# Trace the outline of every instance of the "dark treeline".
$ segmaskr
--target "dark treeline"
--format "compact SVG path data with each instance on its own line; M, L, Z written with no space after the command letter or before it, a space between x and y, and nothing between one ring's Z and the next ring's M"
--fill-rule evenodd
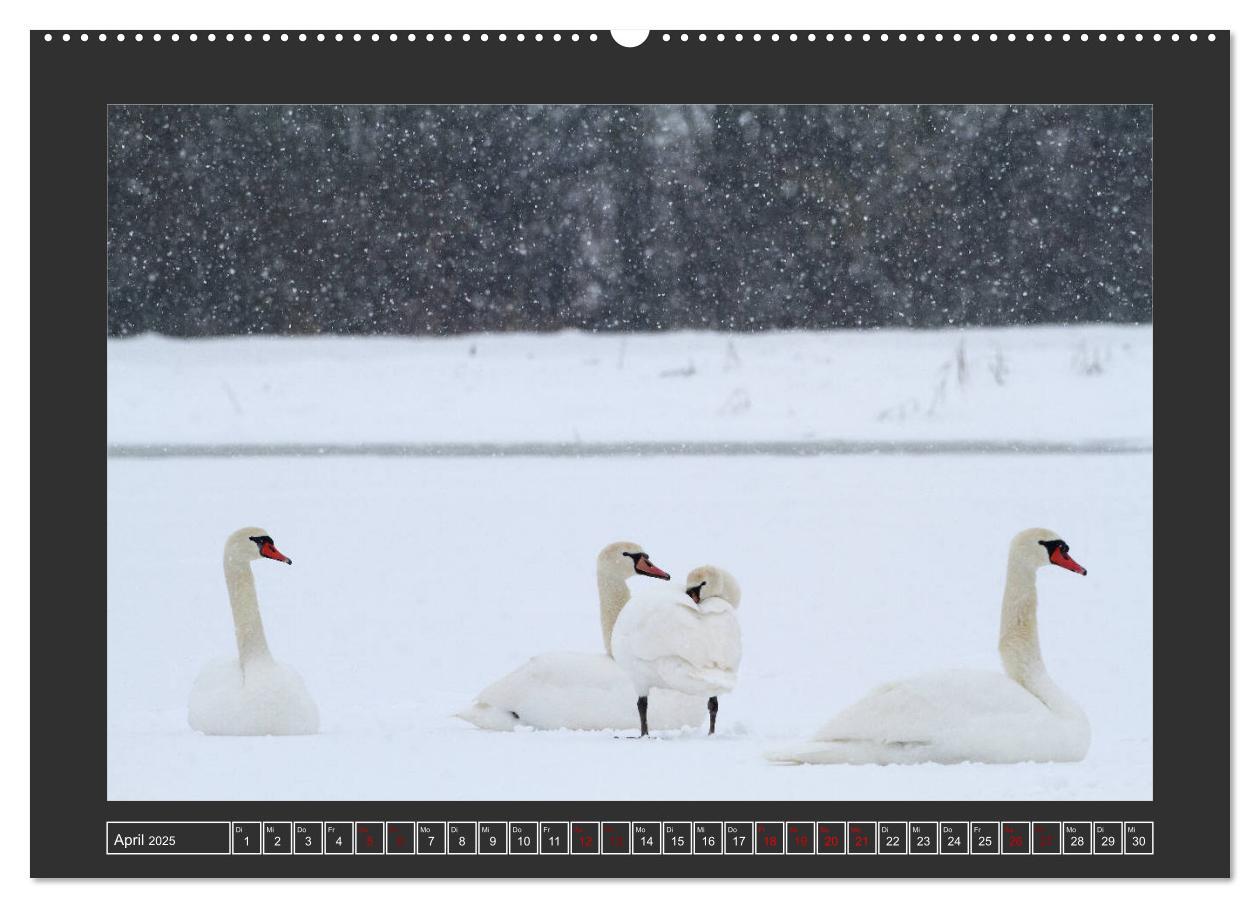
M343 332L424 334L575 328L606 330L811 328L1149 320L1151 316L1151 124L1149 107L803 107L799 106L587 107L144 106L111 108L109 116L109 331L116 336L151 330L176 335Z

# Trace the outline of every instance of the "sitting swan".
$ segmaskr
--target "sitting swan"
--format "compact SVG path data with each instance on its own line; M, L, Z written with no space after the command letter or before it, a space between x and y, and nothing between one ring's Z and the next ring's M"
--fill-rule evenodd
M641 736L648 735L648 695L653 689L670 690L693 696L708 697L709 734L714 734L719 695L733 690L742 653L740 629L735 612L741 600L740 587L727 571L706 565L690 572L685 585L686 596L635 596L624 609L612 634L612 655L630 677L636 690Z
M260 528L243 528L229 535L224 550L224 569L237 639L239 658L209 663L197 677L190 697L188 719L191 727L206 734L243 736L313 734L319 731L319 713L298 673L274 661L268 648L262 625L250 562L262 558L293 563L276 548L272 538Z
M982 762L991 763L1080 761L1086 755L1090 740L1089 724L1082 710L1051 681L1043 664L1037 633L1035 572L1049 563L1083 575L1087 571L1068 555L1069 547L1056 533L1043 529L1028 529L1015 536L1010 545L998 648L1006 674L965 670L938 672L881 686L828 722L815 737L815 742L794 752L769 756L772 761L787 763L869 763L886 764Z
M626 581L634 574L668 580L670 575L656 567L640 545L629 542L616 542L605 547L597 556L596 571L605 653L547 653L534 657L519 668L485 688L473 703L456 716L486 730L510 731L521 725L542 730L566 729L581 730L629 729L635 727L634 690L628 677L610 657L611 636L618 617L631 596ZM660 726L672 729L703 722L704 701L674 696L665 698Z

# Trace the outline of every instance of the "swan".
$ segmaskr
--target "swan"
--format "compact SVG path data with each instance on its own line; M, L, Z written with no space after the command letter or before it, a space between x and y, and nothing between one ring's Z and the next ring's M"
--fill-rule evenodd
M641 737L648 735L648 695L653 689L672 690L686 695L708 697L709 735L715 731L719 695L734 689L742 653L740 629L735 612L742 596L738 584L726 570L712 566L703 566L690 571L685 584L686 596L637 596L626 605L614 628L611 642L612 656L632 680L636 692Z
M632 542L614 542L603 548L596 557L596 575L605 653L553 652L535 656L519 668L485 688L471 705L455 715L484 730L510 731L521 725L537 729L607 730L633 728L637 721L633 707L634 689L628 677L611 657L611 637L618 617L631 595L626 581L636 575L669 580L670 575L654 565L642 546ZM664 699L660 727L673 728L701 724L704 713L703 700L668 695Z
M239 658L212 662L204 667L194 683L189 702L188 720L192 729L211 735L294 735L318 733L319 713L300 676L293 670L274 661L265 639L250 562L264 558L289 564L293 562L277 549L270 535L262 528L246 527L231 534L225 543L223 561L224 571L235 628Z
M815 737L815 742L794 752L769 756L772 761L783 763L867 763L888 764L981 762L990 763L1082 761L1090 744L1090 728L1085 714L1049 677L1042 660L1037 630L1035 571L1052 564L1085 576L1086 570L1069 555L1069 547L1057 532L1036 528L1017 533L1010 544L998 646L1005 674L965 670L937 672L883 685L831 719Z

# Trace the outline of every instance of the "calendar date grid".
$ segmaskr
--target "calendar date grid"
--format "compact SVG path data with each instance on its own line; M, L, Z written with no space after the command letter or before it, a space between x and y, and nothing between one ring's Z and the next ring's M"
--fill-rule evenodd
M393 857L526 855L531 856L625 855L690 856L715 855L849 857L872 856L1009 856L1154 855L1154 823L1149 821L986 820L741 820L719 821L648 820L623 821L575 820L407 820L277 820L107 822L107 854L156 854L284 856L297 860L306 855L343 855Z

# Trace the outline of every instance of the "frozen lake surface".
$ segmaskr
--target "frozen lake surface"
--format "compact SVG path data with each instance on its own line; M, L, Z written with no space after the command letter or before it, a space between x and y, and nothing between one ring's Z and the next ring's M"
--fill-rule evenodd
M427 800L470 799L943 799L1145 799L1151 797L1151 454L742 457L457 458L289 457L110 459L108 463L108 792L110 799ZM599 732L484 732L449 716L489 682L540 651L600 651L593 556L617 537L637 540L679 582L689 568L708 561L728 567L743 585L744 660L738 690L724 699L717 737L696 730L638 742ZM1084 707L1093 725L1093 746L1082 764L781 767L764 762L763 753L812 731L876 683L944 666L999 668L995 643L1007 544L1014 531L1041 524L1064 535L1090 575L1040 571L1042 642L1051 676ZM276 656L301 672L322 712L322 734L298 738L209 738L188 729L187 694L202 663L235 652L220 561L227 533L252 522L264 526L294 564L254 564L266 629Z

